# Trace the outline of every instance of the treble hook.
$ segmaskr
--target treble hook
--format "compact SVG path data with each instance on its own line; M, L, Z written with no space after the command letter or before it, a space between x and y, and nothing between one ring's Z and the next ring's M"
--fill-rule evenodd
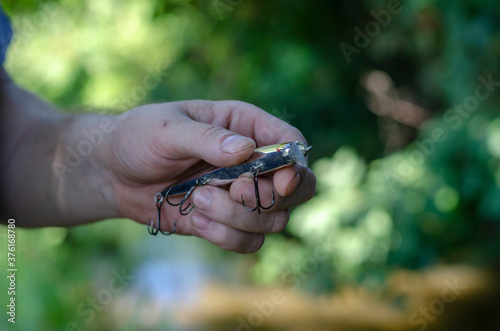
M149 220L147 226L148 232L152 235L156 236L159 232L167 236L172 234L176 232L176 222L174 222L174 224L173 228L171 232L166 232L161 229L161 208L164 198L161 193L157 193L155 196L155 200L157 207L157 224L155 229L153 226L153 220Z
M257 210L259 214L261 213L261 209L267 210L271 208L275 203L275 197L274 192L273 190L272 197L272 203L267 207L262 206L260 200L260 196L259 192L258 183L259 169L255 167L253 167L250 171L250 173L254 182L255 193L256 199L256 207L252 209L248 208L245 204L243 197L241 194L242 204L245 210L249 212L253 212Z
M179 212L180 214L185 216L189 214L194 208L195 206L190 203L185 207L183 207L185 203L188 199L196 187L201 185L200 179L198 178L195 183L188 191L181 201L180 202L175 204L170 202L168 198L169 194L173 187L173 186L169 188L165 195L165 201L172 206L179 206Z

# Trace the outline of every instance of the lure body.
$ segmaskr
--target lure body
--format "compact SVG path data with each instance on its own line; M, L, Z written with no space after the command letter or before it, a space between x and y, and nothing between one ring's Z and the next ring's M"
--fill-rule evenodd
M307 161L305 157L311 148L299 141L261 147L256 150L250 161L231 167L220 168L196 178L174 186L157 193L154 197L158 213L155 227L151 219L148 223L148 232L153 235L160 233L164 235L170 235L176 232L176 225L175 221L172 231L168 232L163 231L160 226L161 208L164 200L172 206L179 206L179 213L184 216L189 214L195 206L190 203L184 207L184 205L196 187L205 185L222 186L231 183L245 173L249 173L252 177L254 183L256 199L256 208L250 208L246 206L242 197L242 204L244 209L250 212L257 211L260 215L261 209L268 210L273 206L275 201L273 191L272 202L268 207L261 206L258 185L258 179L261 174L272 172L282 168L296 164L307 168ZM184 195L181 201L177 203L173 203L169 201L169 196Z
M222 186L231 183L243 174L248 173L255 175L255 176L275 171L284 167L290 166L296 163L302 166L307 166L307 162L305 158L308 152L313 147L308 147L300 141L285 143L266 146L255 149L254 160L238 165L230 167L220 168L196 178L169 188L161 192L162 196L168 195L173 196L187 193L194 187L204 185Z

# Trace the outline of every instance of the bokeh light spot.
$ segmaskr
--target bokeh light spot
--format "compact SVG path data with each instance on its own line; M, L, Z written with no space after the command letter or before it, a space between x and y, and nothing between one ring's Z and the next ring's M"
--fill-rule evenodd
M448 187L441 187L436 193L434 197L434 203L437 209L442 212L449 212L453 210L457 207L459 200L458 194L454 188Z

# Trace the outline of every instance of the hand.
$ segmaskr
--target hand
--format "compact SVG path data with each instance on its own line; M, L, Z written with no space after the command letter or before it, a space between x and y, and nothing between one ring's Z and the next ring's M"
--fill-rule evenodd
M209 101L186 101L142 106L114 119L115 128L98 156L108 176L107 182L111 184L117 214L146 224L150 219L156 220L157 212L154 200L155 194L193 174L201 175L208 166L227 167L242 163L252 155L256 147L297 140L306 142L300 131L260 109L247 103L232 101L213 102ZM241 204L241 196L250 206L255 197L252 178L240 178L232 183L229 190L208 185L196 188L191 197L196 207L188 216L179 214L179 208L164 203L162 208L161 227L163 231L171 231L175 221L178 234L199 236L227 250L243 253L256 251L263 245L265 233L278 232L283 230L289 219L289 208L310 199L314 195L316 179L311 169L294 166L278 170L272 178L259 178L259 186L263 206L269 205L274 190L276 203L272 208L259 214L245 211Z

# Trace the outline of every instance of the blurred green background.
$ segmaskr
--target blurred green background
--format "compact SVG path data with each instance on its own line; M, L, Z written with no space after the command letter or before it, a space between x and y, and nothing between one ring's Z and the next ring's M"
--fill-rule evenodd
M338 291L346 285L376 290L384 288L390 275L400 269L418 270L440 264L466 264L489 269L497 266L500 247L500 114L498 110L500 77L500 7L495 0L350 1L176 0L137 1L127 0L70 0L62 1L2 0L3 7L12 19L15 32L5 67L20 85L70 112L118 113L145 103L191 99L242 100L258 106L299 128L313 147L309 161L318 178L317 196L292 211L290 224L284 233L269 236L260 252L247 257L225 252L196 238L155 238L147 235L145 227L126 220L112 220L69 229L53 228L17 231L18 295L18 330L63 330L77 324L82 330L181 329L175 322L176 308L193 306L206 283L222 282L229 288L241 286L282 286L321 297ZM119 272L128 275L117 293L110 292L109 283ZM102 304L92 307L93 296ZM13 327L2 318L0 326ZM222 327L218 330L235 330L235 326ZM195 330L210 329L206 324ZM2 276L2 289L8 284Z

